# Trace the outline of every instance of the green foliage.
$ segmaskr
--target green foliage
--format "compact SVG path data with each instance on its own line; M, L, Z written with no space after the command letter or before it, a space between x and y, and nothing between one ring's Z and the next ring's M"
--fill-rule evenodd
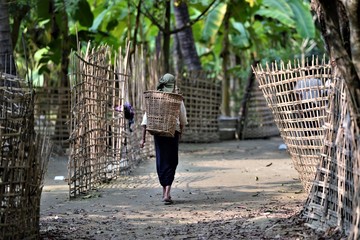
M241 60L243 67L250 63L253 55L259 59L272 59L308 52L302 45L304 39L317 39L310 44L320 45L321 41L313 23L308 3L301 0L250 0L244 1L228 0L224 1L218 0L213 6L208 13L192 26L197 50L205 69L221 71L221 54L224 36L223 23L226 12L231 11L229 35L231 53L237 55ZM58 30L54 28L53 15L57 25L60 29L69 28L68 43L76 49L76 34L84 46L89 40L94 44L106 44L118 49L134 36L137 7L140 0L54 0L54 12L49 11L51 1L37 0L20 0L10 4L13 9L17 9L20 4L31 4L31 12L23 21L21 31L25 32L26 40L30 53L27 55L31 58L31 67L40 73L51 74L60 63L63 40L56 35ZM139 25L137 31L137 42L144 44L149 54L153 54L155 50L155 39L159 32L159 28L154 23L154 19L158 24L163 25L165 1L141 0L141 13ZM195 19L208 7L212 0L187 0L191 20ZM68 21L64 22L63 12L67 12ZM174 16L171 16L172 28L175 29ZM21 47L17 46L18 55L22 56ZM316 46L311 52L316 51Z
M295 23L294 21L288 14L277 9L264 8L257 10L257 14L263 17L275 19L286 26L293 28L295 27Z
M293 17L292 10L287 1L288 0L263 0L263 1L262 5L268 8L269 9L279 11L285 14L290 16L291 19Z
M229 37L231 45L235 48L245 49L250 47L250 36L247 30L244 25L240 22L238 22L233 19L231 19L230 22L232 26L233 32L232 30Z
M79 24L85 27L91 27L93 22L94 18L93 14L87 1L85 0L79 0L75 2L71 1L67 3L69 4L66 6L69 11L71 18L75 20L79 21Z
M227 4L225 3L220 3L211 11L205 21L205 25L202 34L201 41L204 42L208 42L209 44L213 44L216 38L216 35L218 32L223 20L226 13L227 8Z
M22 49L23 44L18 44L14 50L18 52L17 57L18 65L25 66L25 61L27 61L27 65L31 70L31 76L43 79L42 75L46 75L49 80L49 84L56 84L59 79L58 74L61 66L64 49L71 48L76 48L75 25L79 31L79 36L87 40L93 38L90 32L82 29L87 29L92 25L93 19L93 14L87 0L79 0L75 1L69 0L50 0L48 1L38 0L27 1L31 6L30 10L22 20L20 31L24 33L24 36L26 49ZM15 2L10 2L9 8L19 8L25 1L19 1ZM25 51L27 58L25 60ZM36 81L40 83L44 81Z
M296 19L295 24L296 24L296 28L298 32L302 38L314 38L315 36L315 26L310 12L310 8L309 6L304 4L304 3L297 0L289 0L289 3L294 14L294 18Z
M124 43L129 31L127 21L128 12L127 3L123 1L101 1L97 3L97 7L92 9L95 15L95 17L91 27L89 29L94 35L94 44L107 44L111 46L115 49L117 49Z
M263 0L263 4L256 14L262 17L267 18L273 19L298 32L299 35L303 38L314 38L315 34L315 27L310 11L309 4L305 5L305 3L300 0Z
M36 15L34 12L33 15L34 15L40 20L49 19L50 17L49 8L50 10L50 1L37 0L36 7Z

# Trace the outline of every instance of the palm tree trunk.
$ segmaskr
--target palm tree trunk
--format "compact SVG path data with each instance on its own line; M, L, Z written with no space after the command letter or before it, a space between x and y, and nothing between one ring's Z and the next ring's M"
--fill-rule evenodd
M170 38L171 14L171 6L170 1L166 1L165 21L165 25L164 26L165 30L163 33L163 48L164 60L164 70L165 72L169 72L170 70L170 62L169 64L170 56Z
M177 34L175 34L174 37L173 55L174 69L174 71L175 75L179 75L182 71L183 67L182 57L179 40Z
M202 68L200 60L196 50L195 43L191 27L189 26L184 29L184 30L177 33L179 39L181 52L183 57L184 63L189 71L196 70L201 70ZM181 28L189 23L190 19L187 5L186 5L185 1L181 1L174 5L174 13L176 21L176 27Z
M16 75L16 71L15 64L13 57L13 48L12 44L10 27L8 9L8 4L6 0L0 0L0 72L4 72L9 74Z

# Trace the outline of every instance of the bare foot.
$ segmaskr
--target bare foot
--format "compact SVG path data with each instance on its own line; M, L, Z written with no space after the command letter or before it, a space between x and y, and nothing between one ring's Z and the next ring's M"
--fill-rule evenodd
M171 186L166 186L165 189L164 198L168 199L172 197L170 197L171 195L170 194Z
M173 204L173 200L170 198L164 198L164 202L166 206L167 205Z

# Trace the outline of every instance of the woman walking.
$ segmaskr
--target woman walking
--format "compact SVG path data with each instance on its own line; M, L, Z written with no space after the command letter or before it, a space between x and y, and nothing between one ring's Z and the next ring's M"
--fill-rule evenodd
M180 115L177 120L176 130L175 133L175 137L167 137L154 135L154 139L156 155L156 167L159 180L160 183L163 188L163 194L162 199L165 204L172 204L173 202L172 198L170 193L172 184L174 180L176 170L178 163L178 151L179 141L185 125L187 124L186 108L183 102L181 102L180 111ZM158 91L168 92L172 92L175 88L175 77L171 74L167 73L162 77L160 79L157 88ZM141 144L141 147L144 147L145 142L146 138L146 132L147 118L145 113L141 124L143 127L143 136Z

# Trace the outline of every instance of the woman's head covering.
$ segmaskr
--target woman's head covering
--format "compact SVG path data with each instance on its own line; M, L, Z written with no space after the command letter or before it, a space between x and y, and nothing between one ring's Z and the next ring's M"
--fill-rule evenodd
M175 77L171 74L167 73L159 79L159 84L158 82L157 89L158 91L169 92L173 92L175 84Z

